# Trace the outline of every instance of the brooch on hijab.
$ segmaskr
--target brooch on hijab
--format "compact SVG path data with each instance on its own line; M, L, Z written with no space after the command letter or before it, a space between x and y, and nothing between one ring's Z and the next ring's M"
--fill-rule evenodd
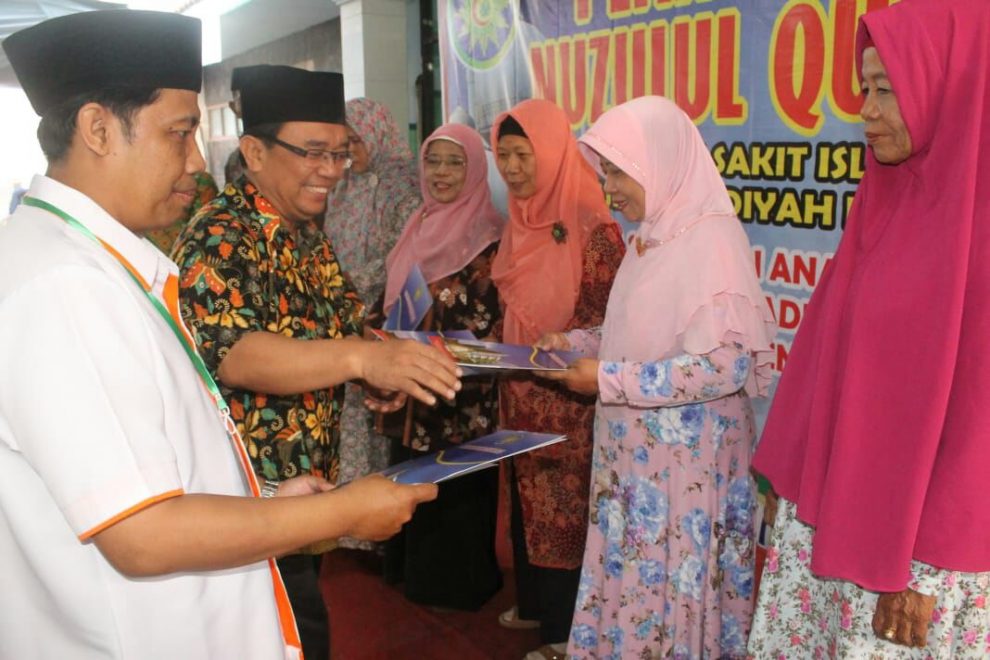
M558 221L552 225L551 234L556 243L561 244L567 241L567 229L562 222Z
M660 247L680 236L703 220L712 217L719 217L716 215L702 215L696 220L682 227L672 234L662 240L650 239L643 240L639 235L635 236L635 245L638 256L642 257L648 249Z
M638 256L642 257L645 253L650 247L654 247L654 245L650 245L650 240L644 242L641 237L637 236L635 238L635 246Z

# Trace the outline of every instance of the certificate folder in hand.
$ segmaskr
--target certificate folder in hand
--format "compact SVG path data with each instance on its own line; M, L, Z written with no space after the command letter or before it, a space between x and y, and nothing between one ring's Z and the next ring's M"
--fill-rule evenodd
M568 365L582 356L578 351L547 351L529 346L488 342L454 336L453 332L397 331L389 331L372 329L371 333L379 339L386 340L391 338L415 340L435 347L447 353L456 364L478 371L496 370L555 371L567 369Z
M380 473L398 483L410 484L419 483L436 483L482 469L495 466L502 459L551 445L567 439L565 435L504 430L434 453L401 463L386 469Z
M385 330L413 330L419 326L433 304L433 299L430 293L428 284L418 265L414 265L395 302L392 306L383 325Z

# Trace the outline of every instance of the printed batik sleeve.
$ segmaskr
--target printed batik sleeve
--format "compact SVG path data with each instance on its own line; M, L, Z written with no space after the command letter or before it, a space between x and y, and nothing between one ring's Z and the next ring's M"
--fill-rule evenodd
M670 359L642 362L620 362L600 361L598 375L600 396L603 403L628 405L634 407L649 408L714 400L736 392L745 385L752 365L751 352L732 342L703 355L683 354Z
M227 220L210 221L206 218L185 234L175 253L175 259L181 269L180 284L180 306L184 321L193 333L200 353L213 375L234 344L247 333L264 330L265 304L263 270L261 260L264 243L254 240L251 234L238 223Z

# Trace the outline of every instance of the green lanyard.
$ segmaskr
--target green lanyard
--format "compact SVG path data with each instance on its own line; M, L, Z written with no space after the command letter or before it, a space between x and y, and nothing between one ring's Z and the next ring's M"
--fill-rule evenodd
M107 250L120 262L126 272L145 294L147 298L170 327L203 381L221 415L229 434L234 428L230 417L230 410L201 357L190 344L177 322L162 302L150 292L119 256ZM106 250L106 245L84 225L76 219L56 206L35 197L25 196L22 200L23 204L45 210L64 220L68 225L96 243Z

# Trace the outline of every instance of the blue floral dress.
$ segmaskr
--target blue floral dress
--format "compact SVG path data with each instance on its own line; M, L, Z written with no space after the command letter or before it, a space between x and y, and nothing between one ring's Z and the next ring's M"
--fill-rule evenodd
M681 658L744 658L753 598L755 490L748 468L756 431L749 399L742 389L752 367L751 354L736 344L726 344L705 355L685 355L653 362L600 362L588 538L568 651L571 658L621 659L666 657ZM568 334L573 346L588 354L597 354L598 339L593 332L577 331Z

